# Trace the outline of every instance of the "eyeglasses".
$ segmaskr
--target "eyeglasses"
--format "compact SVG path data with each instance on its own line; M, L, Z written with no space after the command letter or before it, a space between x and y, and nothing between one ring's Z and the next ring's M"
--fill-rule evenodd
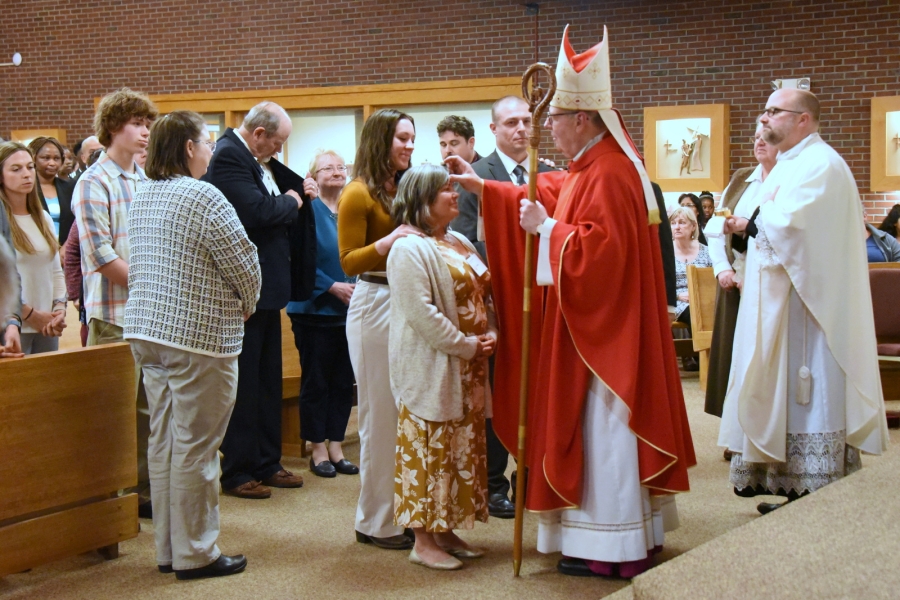
M573 111L569 112L563 112L552 114L548 114L546 118L546 122L552 126L554 119L565 116L572 116L578 114L579 111Z
M324 172L328 174L333 174L334 172L343 173L347 172L347 166L341 166L335 167L329 166L316 170L315 173L317 174L321 172Z
M216 147L216 141L212 140L200 141L202 140L194 140L193 139L194 143L200 144L204 144L209 148L211 152L214 152Z
M774 107L768 107L761 112L771 118L774 117L783 112L797 114L803 114L804 111L797 111L785 109Z

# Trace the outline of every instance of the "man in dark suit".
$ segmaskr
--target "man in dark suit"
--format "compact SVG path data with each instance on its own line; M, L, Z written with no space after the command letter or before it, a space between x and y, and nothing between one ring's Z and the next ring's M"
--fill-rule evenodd
M492 107L492 121L490 128L496 139L496 151L472 164L477 174L485 179L525 184L528 180L527 154L532 124L532 117L528 105L521 97L507 96L496 101ZM515 507L508 497L510 483L505 474L508 463L508 452L494 434L492 423L490 419L486 420L489 514L497 518L514 518ZM466 236L476 247L483 259L487 260L484 242L477 240L478 222L478 201L476 196L461 189L458 197L459 215L451 223L452 228ZM538 166L541 173L551 169L543 163ZM471 148L474 152L474 140Z
M239 129L228 129L220 139L204 179L217 187L233 205L250 239L257 247L262 274L262 288L256 311L245 323L243 349L240 356L236 403L221 448L223 454L221 483L226 493L239 497L256 499L271 497L270 487L290 488L303 486L302 477L285 470L281 464L282 343L280 311L292 297L301 297L311 291L315 270L315 232L308 199L304 204L303 179L272 158L281 150L292 129L291 121L284 109L274 103L263 102L250 110ZM310 241L313 249L311 257L308 250Z
M674 245L670 224L668 220L663 194L658 184L651 182L659 211L661 221L658 228L667 300L670 316L673 321L676 302L676 277L675 268Z

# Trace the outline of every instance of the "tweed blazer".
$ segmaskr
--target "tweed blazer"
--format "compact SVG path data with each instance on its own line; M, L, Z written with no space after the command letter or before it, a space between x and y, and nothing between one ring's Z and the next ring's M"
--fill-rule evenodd
M387 268L391 289L389 356L391 389L398 406L401 402L415 415L425 420L443 422L461 419L463 415L462 381L460 360L472 360L477 350L477 339L473 336L466 336L460 331L453 280L447 265L434 240L428 237L406 236L396 241L389 254ZM496 336L496 322L491 303L488 303L488 334ZM453 233L470 251L475 252L474 246L461 234ZM490 387L485 380L486 397L486 415L490 416Z

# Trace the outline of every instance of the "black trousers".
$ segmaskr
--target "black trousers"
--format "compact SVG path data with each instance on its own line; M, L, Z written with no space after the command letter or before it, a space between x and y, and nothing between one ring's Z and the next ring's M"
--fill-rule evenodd
M301 383L299 403L301 435L302 439L315 443L328 441L343 442L352 407L354 375L348 349L345 325L331 326L321 326L310 322L309 317L299 317L291 316L294 339L300 355Z
M499 494L506 496L510 489L510 483L505 474L507 467L509 454L497 437L492 426L492 419L486 419L486 442L488 486L488 496ZM490 384L493 388L494 355L489 358L489 374Z
M690 305L676 318L677 321L686 325L688 332L690 338L692 334L690 312Z
M231 489L252 480L260 481L273 475L282 469L281 458L282 359L281 354L281 321L280 310L257 310L244 324L243 348L238 360L239 373L235 406L231 416L221 448L223 454L221 483L224 489Z
M486 419L487 462L488 482L488 495L500 494L507 495L510 489L510 483L505 474L507 467L509 454L506 449L501 443L494 432L492 425L492 419Z

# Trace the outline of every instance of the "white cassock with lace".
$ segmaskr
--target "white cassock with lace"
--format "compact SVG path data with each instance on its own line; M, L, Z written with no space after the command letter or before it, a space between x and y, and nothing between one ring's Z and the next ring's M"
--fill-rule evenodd
M736 330L733 358L718 444L734 452L731 468L731 482L739 489L762 487L772 493L809 493L860 468L859 451L879 455L887 446L887 429L879 372L860 201L855 182L844 160L815 133L778 157L776 165L763 184L757 236L749 240L744 283Z

